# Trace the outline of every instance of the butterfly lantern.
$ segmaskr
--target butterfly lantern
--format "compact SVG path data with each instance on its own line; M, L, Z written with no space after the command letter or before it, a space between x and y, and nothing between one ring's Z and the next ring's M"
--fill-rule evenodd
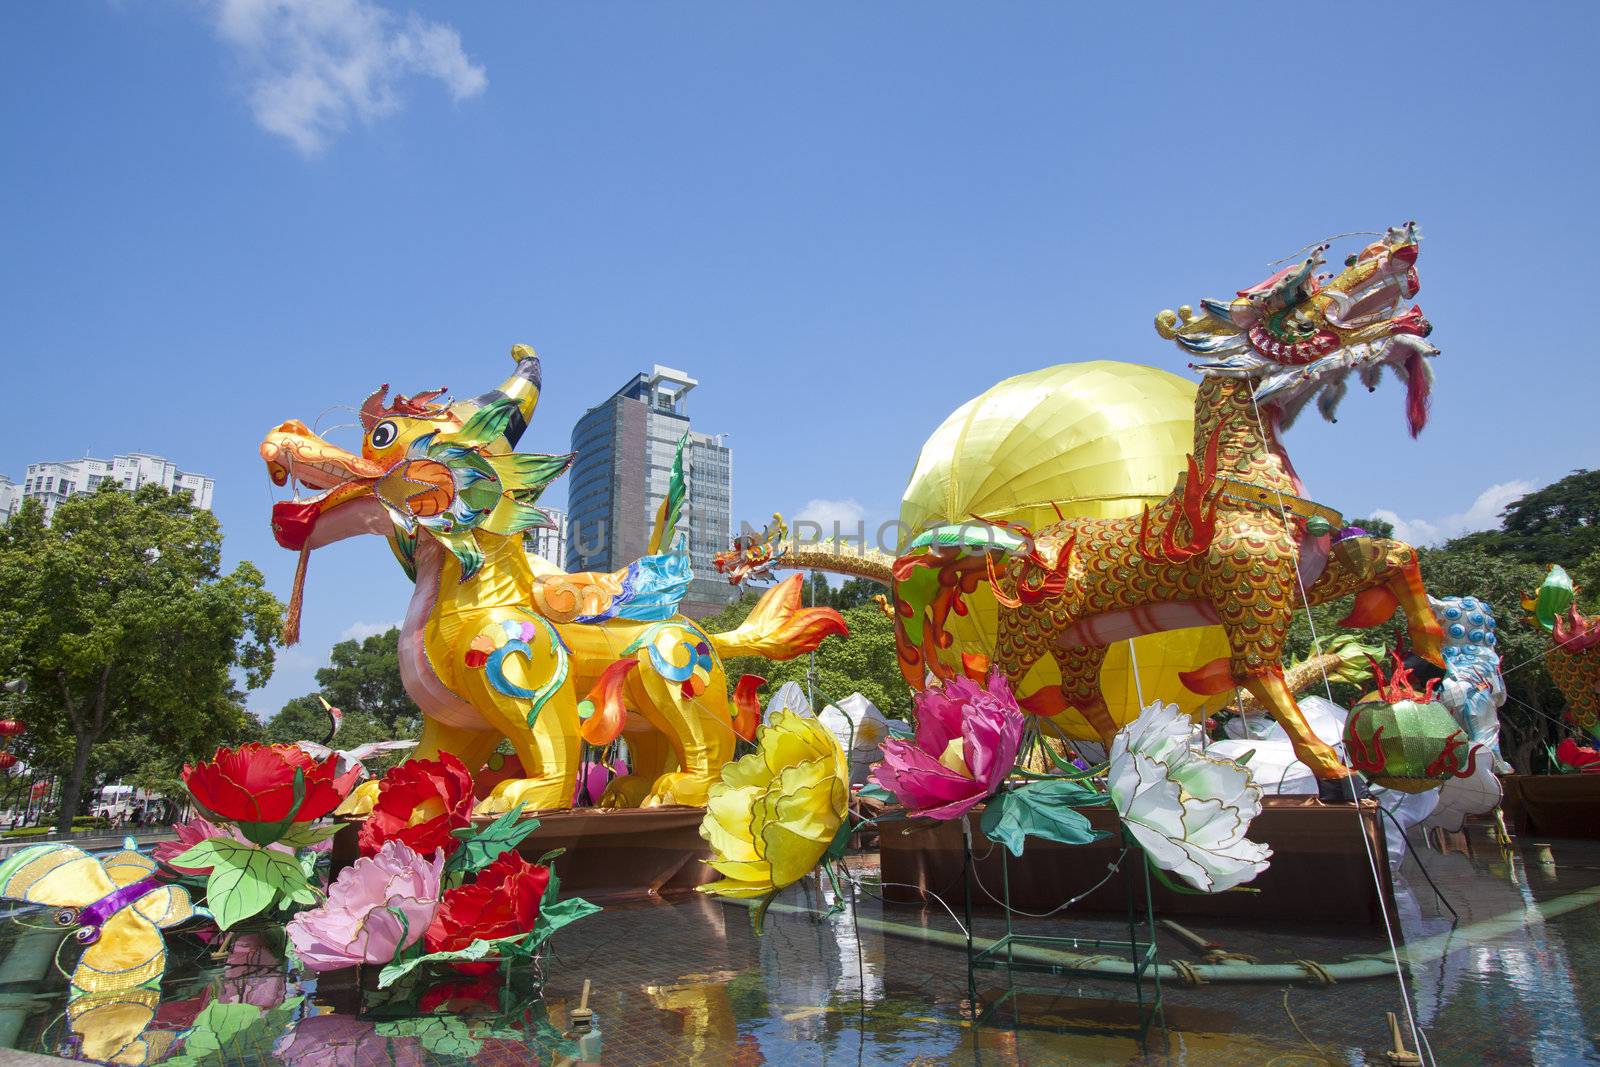
M69 844L43 844L22 849L0 865L0 897L55 908L54 922L62 928L75 928L75 940L86 946L71 976L72 994L121 991L158 980L165 971L167 952L162 930L202 913L192 902L186 889L157 881L155 861L136 849L134 838L125 838L124 849L97 857Z

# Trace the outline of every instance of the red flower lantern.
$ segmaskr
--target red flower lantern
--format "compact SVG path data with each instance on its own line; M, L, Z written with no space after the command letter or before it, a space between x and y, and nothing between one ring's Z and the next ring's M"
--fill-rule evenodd
M472 777L463 764L455 755L443 752L437 760L411 759L392 769L380 780L378 797L358 836L362 855L375 855L385 842L396 839L426 858L442 848L449 856L462 844L453 831L470 826L474 801Z
M183 768L182 776L196 803L210 819L235 823L249 840L262 845L276 841L293 823L310 822L330 814L343 801L360 777L359 765L340 775L337 770L338 758L335 754L319 761L295 745L249 743L235 749L219 748L212 761Z
M552 874L548 866L529 863L513 850L506 850L474 882L447 891L424 937L428 953L464 949L476 939L490 940L530 932L539 915L541 902Z

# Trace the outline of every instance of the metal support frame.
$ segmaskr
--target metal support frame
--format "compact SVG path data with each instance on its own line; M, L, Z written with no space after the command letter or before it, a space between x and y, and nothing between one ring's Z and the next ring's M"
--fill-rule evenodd
M1128 940L1079 938L1017 933L1014 928L1009 886L1010 851L998 844L1002 859L1002 902L1005 909L1005 933L986 948L975 949L973 941L973 905L976 879L970 817L962 820L964 863L964 908L969 996L975 1029L990 1022L1008 1001L1012 1006L1010 1027L1015 1030L1026 1026L1017 1007L1017 993L1028 993L1061 996L1061 989L1042 985L1017 985L1017 972L1059 975L1078 973L1071 964L1054 964L1016 959L1014 948L1021 945L1089 952L1100 955L1124 954L1131 962L1136 1011L1136 1035L1142 1044L1158 1017L1164 1022L1149 868L1142 849L1130 840L1128 858L1137 860L1142 880L1143 906L1138 905L1134 874L1125 874ZM1005 971L1006 989L990 1003L980 1008L977 981L978 970ZM1107 1027L1043 1024L1026 1027L1061 1033L1106 1033ZM1146 989L1147 974L1151 989Z

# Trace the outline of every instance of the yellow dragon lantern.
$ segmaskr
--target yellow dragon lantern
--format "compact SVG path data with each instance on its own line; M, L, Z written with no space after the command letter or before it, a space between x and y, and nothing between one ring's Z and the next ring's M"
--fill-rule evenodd
M632 754L632 774L612 782L602 805L705 804L708 789L734 754L735 736L754 736L754 707L731 710L722 658L734 654L786 659L814 649L827 635L846 632L837 611L800 607L799 575L769 591L741 627L713 635L676 611L692 574L679 525L685 493L680 453L645 556L620 572L571 574L542 569L524 548L523 533L550 521L535 504L542 489L568 468L572 457L515 453L540 395L541 362L530 347L514 346L515 372L495 389L469 400L439 402L443 389L389 399L386 385L367 398L359 413L364 435L360 455L340 449L292 419L268 433L259 448L274 483L302 485L316 495L275 504L271 523L279 544L300 553L284 638L296 640L308 558L316 548L363 533L385 537L415 587L399 638L401 680L426 717L417 757L450 751L476 772L504 738L513 745L526 776L499 782L479 807L483 814L568 807L574 794L582 740L599 746L625 735Z
M1340 537L1340 514L1308 500L1278 436L1311 400L1331 419L1352 371L1371 389L1387 365L1408 384L1407 415L1414 436L1426 421L1431 328L1416 306L1401 313L1399 304L1417 291L1418 235L1408 223L1362 249L1331 280L1318 274L1323 249L1228 301L1205 301L1200 315L1187 308L1157 315L1157 330L1202 360L1192 365L1204 375L1195 397L1193 454L1167 499L1135 516L1101 519L1064 519L1035 531L1004 519L936 530L922 536L893 565L893 596L902 673L912 686L992 666L971 654L951 663L947 619L968 610L965 597L982 584L991 589L1000 611L994 663L1018 683L1042 657L1054 659L1062 681L1027 694L1024 705L1039 715L1074 709L1109 743L1118 727L1101 694L1099 673L1109 645L1138 635L1216 624L1227 634L1228 654L1181 676L1197 694L1243 687L1274 714L1320 781L1323 799L1350 799L1349 768L1308 727L1284 681L1280 659L1287 630L1303 596L1313 605L1357 593L1355 608L1343 625L1375 626L1403 606L1416 652L1441 665L1441 631L1424 593L1414 549L1399 542L1362 536Z

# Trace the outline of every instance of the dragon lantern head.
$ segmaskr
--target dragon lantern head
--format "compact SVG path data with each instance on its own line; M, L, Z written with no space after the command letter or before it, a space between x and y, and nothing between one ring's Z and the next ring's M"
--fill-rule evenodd
M717 552L713 558L713 565L718 572L727 576L729 583L736 586L751 582L774 581L773 567L778 556L786 546L789 530L781 514L774 512L772 523L758 535L752 531L733 538L731 550Z
M311 497L275 503L271 523L278 544L301 553L284 638L290 644L297 626L307 555L311 550L361 533L387 535L403 565L412 572L418 536L432 536L458 560L463 581L473 577L483 560L479 536L511 536L550 523L549 516L534 505L545 486L566 470L573 457L518 454L513 451L535 409L540 392L540 361L530 346L518 345L511 350L517 369L496 388L470 400L439 402L443 389L389 398L387 384L369 396L359 411L364 437L359 455L330 443L297 420L286 421L267 434L258 448L274 484L308 488Z
M1399 305L1416 294L1420 285L1415 267L1421 240L1415 222L1406 222L1346 259L1344 269L1332 276L1319 272L1329 245L1318 246L1308 258L1284 268L1231 300L1203 300L1200 314L1188 306L1160 312L1155 319L1159 334L1205 360L1192 365L1206 374L1252 379L1256 402L1274 407L1281 426L1288 426L1314 395L1323 416L1332 421L1352 370L1370 390L1375 389L1383 367L1390 366L1407 385L1407 417L1413 437L1425 425L1432 375L1427 360L1439 351L1425 340L1433 329L1417 305L1402 311Z

